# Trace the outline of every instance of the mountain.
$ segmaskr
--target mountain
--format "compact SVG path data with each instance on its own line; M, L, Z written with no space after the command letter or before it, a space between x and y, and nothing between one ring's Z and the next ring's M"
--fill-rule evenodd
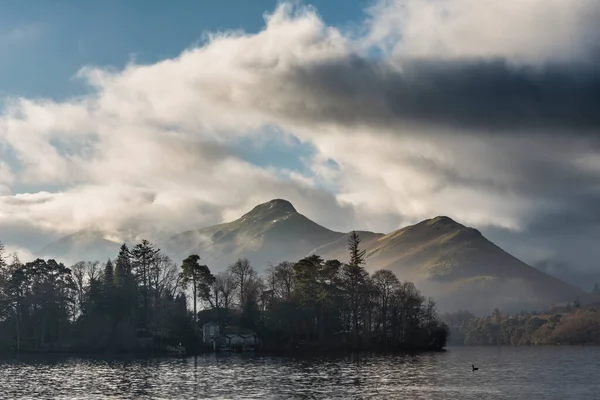
M235 221L201 229L182 233L173 237L164 244L163 248L177 259L182 259L191 254L198 254L215 270L223 270L238 257L248 257L258 270L264 270L269 262L274 263L287 260L297 260L304 257L317 247L336 240L345 234L332 231L317 224L298 212L290 202L279 198L259 205Z
M506 310L518 311L522 308L546 308L554 303L573 302L578 296L583 301L591 297L580 289L542 272L528 265L506 252L483 236L478 230L464 226L445 216L439 216L385 235L363 234L363 247L366 251L366 265L369 270L390 269L402 279L412 281L426 294L434 296L442 310L468 309L473 312L488 313L496 307ZM346 238L341 238L334 242L325 245L313 251L323 257L346 259Z
M372 272L383 268L392 270L400 279L413 281L422 292L435 298L441 311L466 309L477 314L489 314L495 307L508 311L545 309L554 304L572 302L578 297L584 302L592 300L592 296L573 286L528 265L506 252L483 236L478 230L463 225L447 217L440 216L385 234L362 231L357 232L362 240L361 247L366 250L366 268ZM179 234L157 245L179 263L190 254L198 254L213 272L222 271L239 257L246 257L258 271L264 271L268 264L283 261L296 261L310 254L318 254L324 258L347 261L347 248L349 233L335 232L317 224L298 212L290 202L279 198L257 206L237 220ZM117 255L119 244L107 239L98 231L83 231L47 246L42 253L58 258L63 255L72 260L102 260Z
M82 260L89 261L104 260L115 257L119 250L121 244L110 240L106 239L103 233L97 230L88 229L90 230L82 230L74 234L65 237L48 245L36 252L36 256L43 258L53 258L58 261L70 264Z

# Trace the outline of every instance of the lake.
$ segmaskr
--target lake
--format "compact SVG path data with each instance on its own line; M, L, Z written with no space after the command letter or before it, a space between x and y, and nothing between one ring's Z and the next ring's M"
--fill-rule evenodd
M24 398L89 399L99 398L210 399L478 399L600 399L600 348L592 347L451 347L446 352L396 356L368 355L341 357L318 357L294 358L247 355L218 356L212 355L183 358L114 358L67 356L26 356L0 358L0 398ZM479 367L479 371L472 372L471 363Z

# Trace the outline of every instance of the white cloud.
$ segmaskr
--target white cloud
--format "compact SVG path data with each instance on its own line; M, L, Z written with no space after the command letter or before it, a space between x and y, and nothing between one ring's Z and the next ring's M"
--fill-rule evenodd
M380 0L370 10L371 15L369 44L381 44L398 57L447 57L451 58L468 57L498 57L517 62L536 63L547 61L571 61L575 58L586 59L600 50L600 30L597 25L600 18L600 3L596 0L508 0L504 1L490 0Z
M429 127L422 123L381 123L393 112L368 80L357 76L351 88L324 85L336 76L334 71L319 77L323 85L315 84L314 67L351 63L366 47L383 44L402 57L424 56L461 57L502 57L515 61L583 58L597 32L586 20L598 10L591 1L571 2L572 8L557 0L544 2L543 14L557 29L542 31L540 1L520 0L498 2L458 0L420 1L382 1L372 12L369 36L352 39L324 23L312 9L283 4L267 19L265 30L253 35L237 33L214 34L206 44L186 50L179 57L148 65L129 64L122 71L87 67L78 74L95 89L92 94L62 102L14 98L0 116L0 143L10 151L18 165L0 164L0 228L17 225L27 232L37 229L51 237L93 227L124 237L141 234L152 238L238 217L260 202L276 197L290 199L302 213L332 227L345 230L357 226L385 232L404 223L443 214L477 226L491 225L516 230L523 229L531 216L558 207L547 185L530 190L523 181L535 176L535 169L555 157L556 166L573 165L575 155L566 150L586 147L552 140L542 144L513 136L501 138ZM260 168L242 160L233 149L239 138L260 138L262 128L273 126L314 146L317 152L310 162L314 177L294 171ZM28 194L12 194L17 185L46 187L48 191ZM373 64L371 70L385 69L392 58ZM24 236L5 230L1 233L18 242ZM376 110L366 118L360 113L368 107Z

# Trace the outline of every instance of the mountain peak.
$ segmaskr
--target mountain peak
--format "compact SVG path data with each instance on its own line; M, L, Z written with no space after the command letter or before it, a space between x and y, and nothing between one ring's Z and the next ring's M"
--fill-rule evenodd
M445 216L438 216L436 217L431 219L427 221L430 226L436 226L434 225L445 226L458 226L462 225L460 224L449 217Z
M425 227L427 232L431 232L434 231L446 234L451 232L459 238L472 240L478 238L483 238L481 232L476 229L466 226L446 216L439 216L424 221L414 226Z
M257 205L253 210L266 210L274 212L275 211L288 213L293 212L297 212L293 205L289 201L282 199L274 199L267 202Z
M254 207L251 211L247 213L244 217L248 217L248 216L260 219L265 218L279 217L292 214L296 214L298 212L294 207L289 201L282 199L273 199L273 200L260 204Z

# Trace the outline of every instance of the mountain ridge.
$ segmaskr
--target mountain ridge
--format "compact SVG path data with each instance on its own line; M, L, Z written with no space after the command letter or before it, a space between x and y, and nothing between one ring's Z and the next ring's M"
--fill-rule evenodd
M573 301L576 297L587 298L587 294L576 287L535 269L505 251L482 235L480 231L462 224L443 214L386 234L366 231L357 231L362 240L361 246L366 252L367 270L390 269L402 279L412 281L427 295L435 296L442 310L462 308L489 313L495 307L515 309L524 305L528 307L542 307L561 302ZM317 254L326 259L336 258L343 262L347 261L347 245L349 233L333 231L318 224L297 211L290 201L282 199L274 199L256 206L236 220L177 234L158 246L178 261L190 254L199 254L214 272L222 271L238 257L247 257L258 270L263 270L270 263L298 260L310 254ZM100 242L112 249L112 244Z
M92 261L103 260L109 258L104 255L111 254L121 246L121 243L116 242L106 239L104 233L96 229L83 229L49 244L38 250L34 254L42 258L47 257L73 259L79 259L79 256L84 254L92 257Z

